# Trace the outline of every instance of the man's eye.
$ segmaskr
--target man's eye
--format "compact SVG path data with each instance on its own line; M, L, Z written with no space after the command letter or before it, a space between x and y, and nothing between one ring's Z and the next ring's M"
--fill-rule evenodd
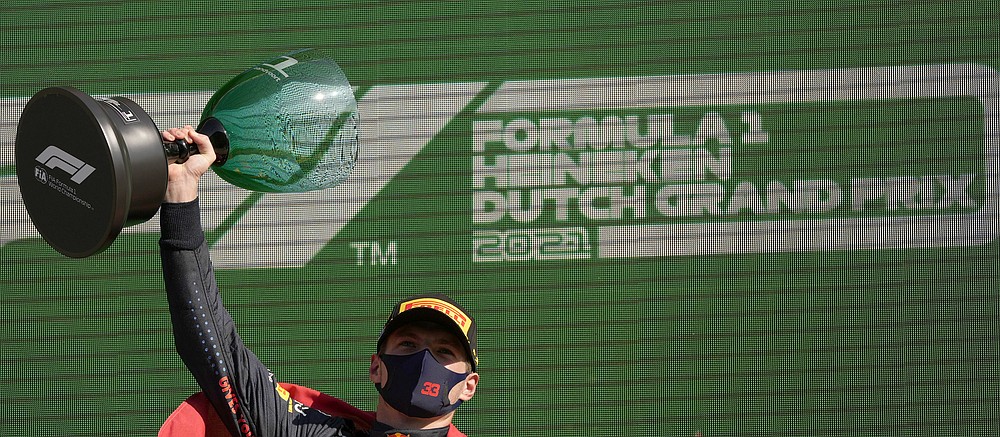
M416 343L412 341L406 340L399 342L399 346L410 348L416 347Z
M439 354L447 356L455 356L455 354L452 350L448 349L439 349L438 352Z

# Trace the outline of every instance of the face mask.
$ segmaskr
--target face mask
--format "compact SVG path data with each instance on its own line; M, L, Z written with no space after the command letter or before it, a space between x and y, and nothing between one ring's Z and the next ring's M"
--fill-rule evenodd
M391 355L381 354L380 358L387 370L388 380L384 386L376 383L376 388L386 402L395 409L410 417L428 418L443 415L457 408L462 403L461 399L452 404L447 397L454 386L464 381L469 374L453 372L438 362L428 350L424 350L408 355Z

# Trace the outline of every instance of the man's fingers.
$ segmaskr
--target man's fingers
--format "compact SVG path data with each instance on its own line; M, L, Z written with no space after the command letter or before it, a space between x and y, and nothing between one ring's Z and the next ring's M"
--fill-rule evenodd
M184 140L190 142L188 131L184 129L178 128L171 128L163 132L165 139L167 135L171 137L168 141Z
M198 132L191 126L188 125L181 128L171 128L161 132L162 138L166 141L184 141L190 144L194 144L198 151L199 158L194 160L197 164L192 163L192 160L188 160L189 168L192 164L197 167L206 166L204 169L199 168L195 169L195 173L200 174L207 170L207 166L216 161L216 153L209 137Z
M162 132L163 137L169 141L174 141L184 139L186 140L187 135L183 129L177 128L170 128Z
M209 137L205 135L192 130L193 131L189 131L189 135L193 142L198 147L199 153L214 162L216 155L213 146Z

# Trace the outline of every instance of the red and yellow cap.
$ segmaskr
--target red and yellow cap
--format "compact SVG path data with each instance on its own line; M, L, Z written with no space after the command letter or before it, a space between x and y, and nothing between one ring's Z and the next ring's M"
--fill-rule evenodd
M377 350L381 350L383 343L392 332L404 324L416 321L427 321L434 322L453 332L458 338L462 340L472 364L473 372L478 367L478 357L476 351L476 325L474 320L462 306L447 296L439 293L432 293L408 297L397 303L385 324L377 342Z

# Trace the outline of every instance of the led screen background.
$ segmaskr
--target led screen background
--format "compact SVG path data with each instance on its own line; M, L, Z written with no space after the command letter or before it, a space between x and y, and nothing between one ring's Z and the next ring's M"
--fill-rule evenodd
M282 380L304 384L371 409L376 395L365 373L380 325L397 299L414 292L444 291L469 307L480 323L481 384L477 396L458 411L456 423L471 435L963 435L997 435L996 137L997 13L991 2L941 1L826 2L690 1L212 2L7 2L0 9L0 213L0 327L1 435L152 435L173 408L198 388L174 352L157 252L158 218L126 231L105 253L83 260L64 259L38 238L21 205L12 164L17 118L28 97L47 85L72 85L94 95L127 95L141 103L162 128L196 121L211 92L248 67L302 47L319 47L333 54L357 89L362 118L362 160L343 186L315 194L264 195L242 191L210 176L202 190L203 218L224 297L245 341Z

